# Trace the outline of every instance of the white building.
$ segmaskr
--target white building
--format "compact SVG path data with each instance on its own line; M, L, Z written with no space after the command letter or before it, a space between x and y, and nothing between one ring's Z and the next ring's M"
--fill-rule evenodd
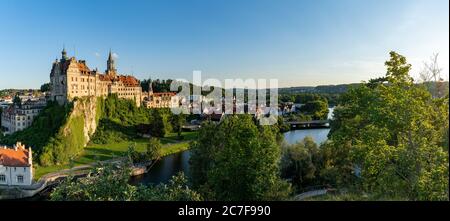
M16 186L31 185L32 183L33 176L32 153L31 148L26 149L24 145L18 142L12 147L14 148L9 148L5 146L0 146L0 185Z
M12 105L4 110L3 111L1 117L1 126L4 130L4 134L11 134L18 131L22 130L30 126L35 118L46 105L46 101L44 97L36 100L28 100L23 102L21 106L16 105Z
M0 98L0 107L1 109L5 109L11 105L12 104L13 104L12 98L11 97L8 97L4 98Z

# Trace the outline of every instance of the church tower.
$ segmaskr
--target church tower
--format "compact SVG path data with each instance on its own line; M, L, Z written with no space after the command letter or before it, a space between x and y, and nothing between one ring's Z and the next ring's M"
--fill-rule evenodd
M116 71L115 65L115 61L112 54L111 50L110 50L107 62L107 68L106 73L109 75L116 75L117 69Z

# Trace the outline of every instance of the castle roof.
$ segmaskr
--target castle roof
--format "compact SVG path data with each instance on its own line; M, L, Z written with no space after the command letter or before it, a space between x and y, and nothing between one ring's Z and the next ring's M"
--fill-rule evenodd
M69 59L64 58L56 61L53 65L51 76L54 72L54 68L60 68L61 73L67 73L69 67L75 68L83 74L90 75L98 75L100 81L105 81L114 82L118 81L123 83L127 87L136 87L140 86L139 80L132 76L126 75L116 75L116 71L113 64L114 60L111 52L110 52L108 60L109 69L108 69L106 74L97 73L97 70L91 71L84 60L77 60L73 57ZM64 49L63 52L64 54Z
M120 77L119 75L119 81L120 81L126 86L128 86L135 87L140 85L138 80L135 77L131 76L125 76L121 75Z

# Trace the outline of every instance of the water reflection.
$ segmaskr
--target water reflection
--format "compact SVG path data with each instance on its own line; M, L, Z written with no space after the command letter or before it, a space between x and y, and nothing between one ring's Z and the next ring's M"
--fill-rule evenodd
M134 177L130 178L130 184L136 185L140 183L143 184L154 184L165 183L169 181L171 177L177 174L178 172L183 171L187 176L189 172L189 165L190 151L185 151L183 152L174 154L167 156L163 158L157 162L155 164L151 169L149 173Z
M327 136L330 130L331 129L326 128L322 128L320 129L313 129L299 130L295 130L284 133L284 135L285 141L289 144L294 144L302 140L306 137L308 136L312 137L314 141L318 144L322 143L327 140Z

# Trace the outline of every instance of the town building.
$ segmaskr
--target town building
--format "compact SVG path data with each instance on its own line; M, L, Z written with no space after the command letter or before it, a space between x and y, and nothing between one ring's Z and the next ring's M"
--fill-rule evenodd
M0 146L0 185L17 186L32 185L33 176L32 153L31 148L26 149L24 145L18 142L11 148L4 146Z
M41 111L41 110L45 108L46 104L46 99L43 97L35 99L29 99L25 101L21 102L21 104L13 104L8 107L2 111L1 118L1 127L5 134L11 134L15 132L20 131L32 125L34 119Z
M0 109L5 109L11 105L12 103L13 105L12 97L10 96L6 96L4 97L0 97Z
M180 102L179 98L175 92L160 92L154 93L153 91L151 81L149 84L149 91L144 95L143 100L143 105L148 108L172 108L179 107L179 102Z
M93 70L89 68L84 60L78 60L74 57L69 58L65 50L63 49L61 59L57 59L53 64L50 75L51 91L51 100L54 100L61 104L65 103L72 100L77 97L93 96L98 97L105 97L110 94L117 94L119 98L134 100L137 106L140 106L143 99L142 96L142 89L140 85L140 81L134 77L129 75L119 75L115 66L115 60L110 50L107 62L107 68L105 73L100 73L97 69Z

